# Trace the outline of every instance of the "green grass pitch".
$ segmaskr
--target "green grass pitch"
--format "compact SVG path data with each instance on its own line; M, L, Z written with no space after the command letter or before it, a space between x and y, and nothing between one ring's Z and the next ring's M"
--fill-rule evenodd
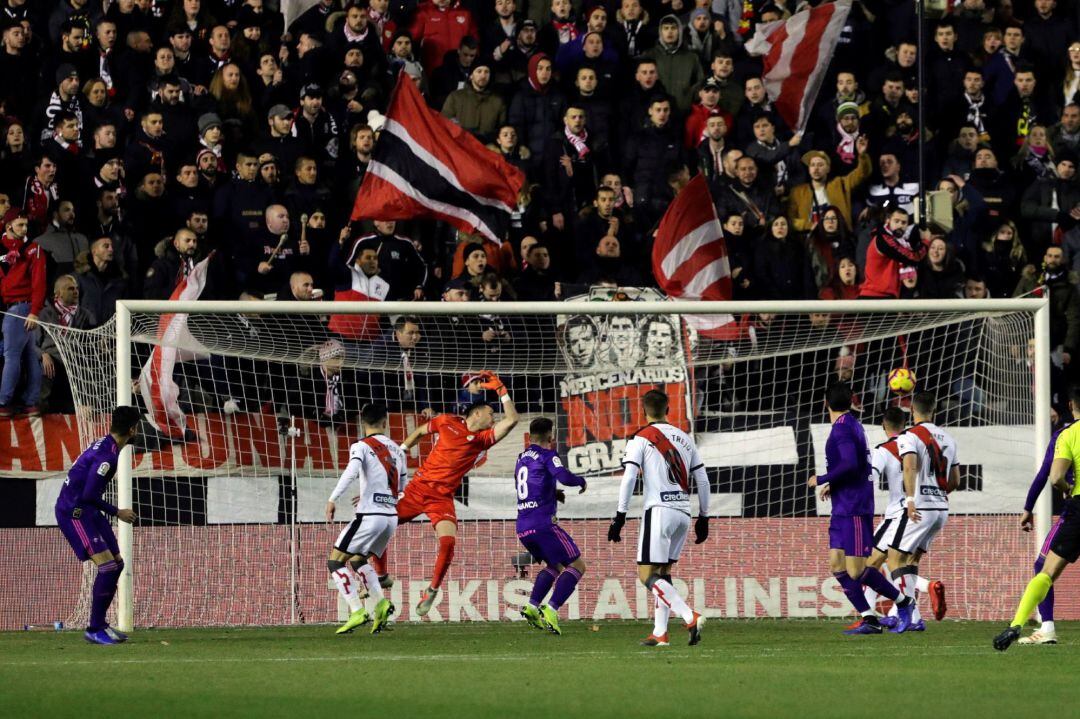
M938 718L1016 716L1067 716L1075 711L1080 654L1080 623L1059 623L1059 646L1015 647L1000 655L989 644L1001 624L930 622L926 633L844 638L841 621L711 620L701 646L687 647L685 632L672 621L672 647L648 649L636 643L651 627L642 622L565 622L561 638L518 624L401 624L376 637L362 631L338 637L330 626L240 629L150 630L134 633L126 646L88 646L77 631L0 633L0 717L124 716L177 717L269 716L308 719L319 717L590 717L836 717L906 716Z

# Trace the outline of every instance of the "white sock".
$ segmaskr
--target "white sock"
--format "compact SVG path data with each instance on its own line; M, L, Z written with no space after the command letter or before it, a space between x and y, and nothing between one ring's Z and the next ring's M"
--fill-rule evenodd
M382 592L377 573L372 565L365 562L358 571L364 580L369 594L376 603L380 601L383 597L383 592Z
M655 607L653 636L660 637L667 633L671 611L669 606L661 601L659 597L654 597Z
M922 593L929 593L929 580L921 576L915 576L915 581L916 591Z
M351 612L355 612L361 609L363 605L361 599L359 598L356 577L347 567L343 567L331 573L339 591L349 606Z
M912 624L921 621L921 616L917 602L918 594L916 584L916 575L904 575L901 579L901 584L904 595L912 599L911 609L912 611Z
M1054 621L1043 621L1039 630L1041 633L1050 634L1055 633L1055 625Z
M876 608L879 595L875 590L868 586L864 586L864 596L870 608L872 614L876 614Z
M654 595L669 606L671 611L682 617L684 621L688 624L693 621L693 612L676 590L672 584L663 579L655 579L651 589Z

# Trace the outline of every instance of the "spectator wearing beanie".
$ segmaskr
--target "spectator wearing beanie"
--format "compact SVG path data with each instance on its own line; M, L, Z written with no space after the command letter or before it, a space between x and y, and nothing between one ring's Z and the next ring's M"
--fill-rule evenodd
M491 62L485 59L480 59L475 62L470 70L468 83L462 88L451 93L448 97L442 109L442 114L475 136L483 143L493 140L498 129L506 122L507 110L503 99L491 91Z

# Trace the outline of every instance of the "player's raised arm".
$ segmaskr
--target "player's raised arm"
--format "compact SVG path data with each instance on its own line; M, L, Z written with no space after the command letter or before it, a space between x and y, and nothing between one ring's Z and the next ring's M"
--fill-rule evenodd
M430 433L429 430L429 425L431 420L416 427L410 435L402 442L401 446L403 450L407 451L417 444L420 438Z
M501 379L496 374L483 372L484 381L480 385L485 389L495 391L503 405L504 415L503 419L496 423L493 428L496 443L504 438L517 424L520 418L518 412Z

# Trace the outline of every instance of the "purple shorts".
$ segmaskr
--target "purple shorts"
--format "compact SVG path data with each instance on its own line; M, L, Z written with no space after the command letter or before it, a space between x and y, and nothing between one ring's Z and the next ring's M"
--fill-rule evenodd
M92 555L108 550L116 557L120 555L118 544L108 519L99 510L82 510L81 517L73 518L70 511L56 509L56 516L59 527L80 561L89 560Z
M873 519L872 515L840 516L833 515L830 520L829 531L829 549L842 549L846 556L852 556L865 557L869 556L873 547L872 526Z
M580 551L571 536L556 524L542 529L528 529L518 533L518 538L528 551L536 558L552 566L557 565L567 566L580 557Z

